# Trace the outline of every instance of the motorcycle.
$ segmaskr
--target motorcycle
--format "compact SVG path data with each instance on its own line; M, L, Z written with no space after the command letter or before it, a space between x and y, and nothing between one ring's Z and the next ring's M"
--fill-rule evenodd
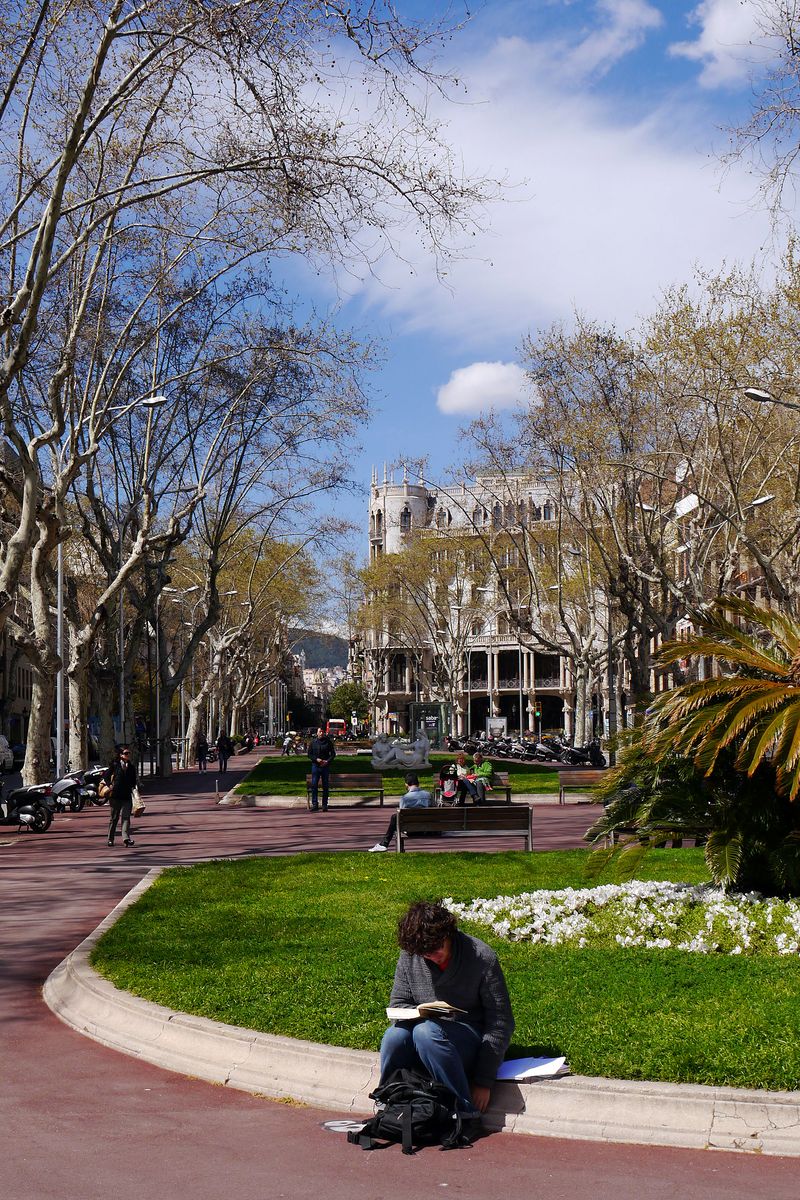
M583 747L565 747L565 762L572 766L589 766L601 769L607 765L607 761L600 748L599 742L595 738Z
M0 780L0 825L15 825L19 828L24 827L38 833L43 833L49 828L53 818L53 814L47 802L47 798L51 791L50 785L20 786L4 796L4 784Z
M75 772L82 778L79 787L80 795L84 805L88 803L97 806L103 806L108 802L107 798L99 795L99 785L108 767L99 765L88 769L83 772Z
M561 753L553 746L547 744L543 741L525 742L524 744L529 758L535 761L546 762L554 762L561 761Z
M63 777L52 784L52 798L55 811L62 812L81 812L86 802L86 798L82 793L82 773L77 771L68 773Z

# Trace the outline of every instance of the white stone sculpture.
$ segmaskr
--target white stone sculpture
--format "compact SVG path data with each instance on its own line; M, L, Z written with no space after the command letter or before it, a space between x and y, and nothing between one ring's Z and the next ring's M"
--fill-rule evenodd
M388 735L383 733L378 735L372 747L372 755L371 762L373 767L376 771L380 771L388 769L396 765L395 752L395 747L390 741Z
M372 746L372 765L375 770L399 769L412 770L430 767L429 755L430 751L430 742L423 730L414 742L398 739L391 742L386 734L379 734Z

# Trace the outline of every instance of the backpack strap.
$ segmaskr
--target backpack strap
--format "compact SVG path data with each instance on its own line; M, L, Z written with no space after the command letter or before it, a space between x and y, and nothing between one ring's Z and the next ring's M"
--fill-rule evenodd
M374 1136L375 1119L373 1118L364 1125L361 1130L355 1131L348 1131L347 1136L347 1143L360 1146L364 1150L373 1150L379 1148L383 1148L390 1143L378 1140Z
M402 1152L406 1155L410 1155L414 1153L412 1136L412 1104L409 1103L403 1106L402 1113L402 1123L401 1127L402 1135Z
M468 1134L464 1131L462 1117L457 1109L454 1114L454 1128L451 1134L442 1140L441 1147L442 1150L448 1150L473 1145L472 1140Z

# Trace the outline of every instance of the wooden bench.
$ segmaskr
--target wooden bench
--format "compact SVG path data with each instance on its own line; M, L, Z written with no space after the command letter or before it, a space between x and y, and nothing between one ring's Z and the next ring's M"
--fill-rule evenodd
M572 770L559 772L559 805L565 804L565 788L570 787L589 788L601 780L605 773L605 769L591 768L579 768Z
M418 807L399 809L397 814L396 843L396 852L404 852L404 840L411 834L434 834L447 833L453 835L476 836L511 836L524 838L526 851L533 851L532 822L532 807L528 805L513 805L492 806Z
M382 807L384 803L384 791L383 778L380 773L329 773L329 795L363 795L367 799L377 796ZM307 797L307 806L311 809L311 773L307 773L306 777ZM320 780L318 796L321 803L322 782Z
M498 771L494 770L492 777L492 790L491 794L493 798L498 793L502 792L505 798L503 802L506 804L511 804L511 789L509 781L509 773L506 771ZM434 789L434 805L441 805L441 787L438 783ZM490 801L487 796L487 803L500 803L499 799Z

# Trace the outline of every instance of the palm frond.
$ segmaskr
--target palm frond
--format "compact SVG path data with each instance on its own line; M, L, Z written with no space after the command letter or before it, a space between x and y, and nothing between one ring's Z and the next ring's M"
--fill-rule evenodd
M624 844L623 848L616 856L615 863L617 877L623 881L630 881L635 877L642 860L650 847L648 843L633 838Z
M800 649L800 625L794 620L776 609L757 604L742 596L724 598L724 607L754 624L759 624L770 632L783 648L789 658L794 658Z
M742 834L738 832L731 833L723 830L715 830L709 835L704 851L705 859L714 882L728 888L736 882L741 867L743 850Z
M785 714L784 710L779 710L771 719L767 719L762 726L753 728L744 739L741 750L737 758L737 762L751 777L778 739L785 720Z
M656 661L661 665L667 665L685 657L712 657L726 661L738 667L747 667L774 676L786 676L792 659L785 654L758 646L742 631L731 625L731 636L711 636L707 634L697 634L684 641L665 643L656 656Z

